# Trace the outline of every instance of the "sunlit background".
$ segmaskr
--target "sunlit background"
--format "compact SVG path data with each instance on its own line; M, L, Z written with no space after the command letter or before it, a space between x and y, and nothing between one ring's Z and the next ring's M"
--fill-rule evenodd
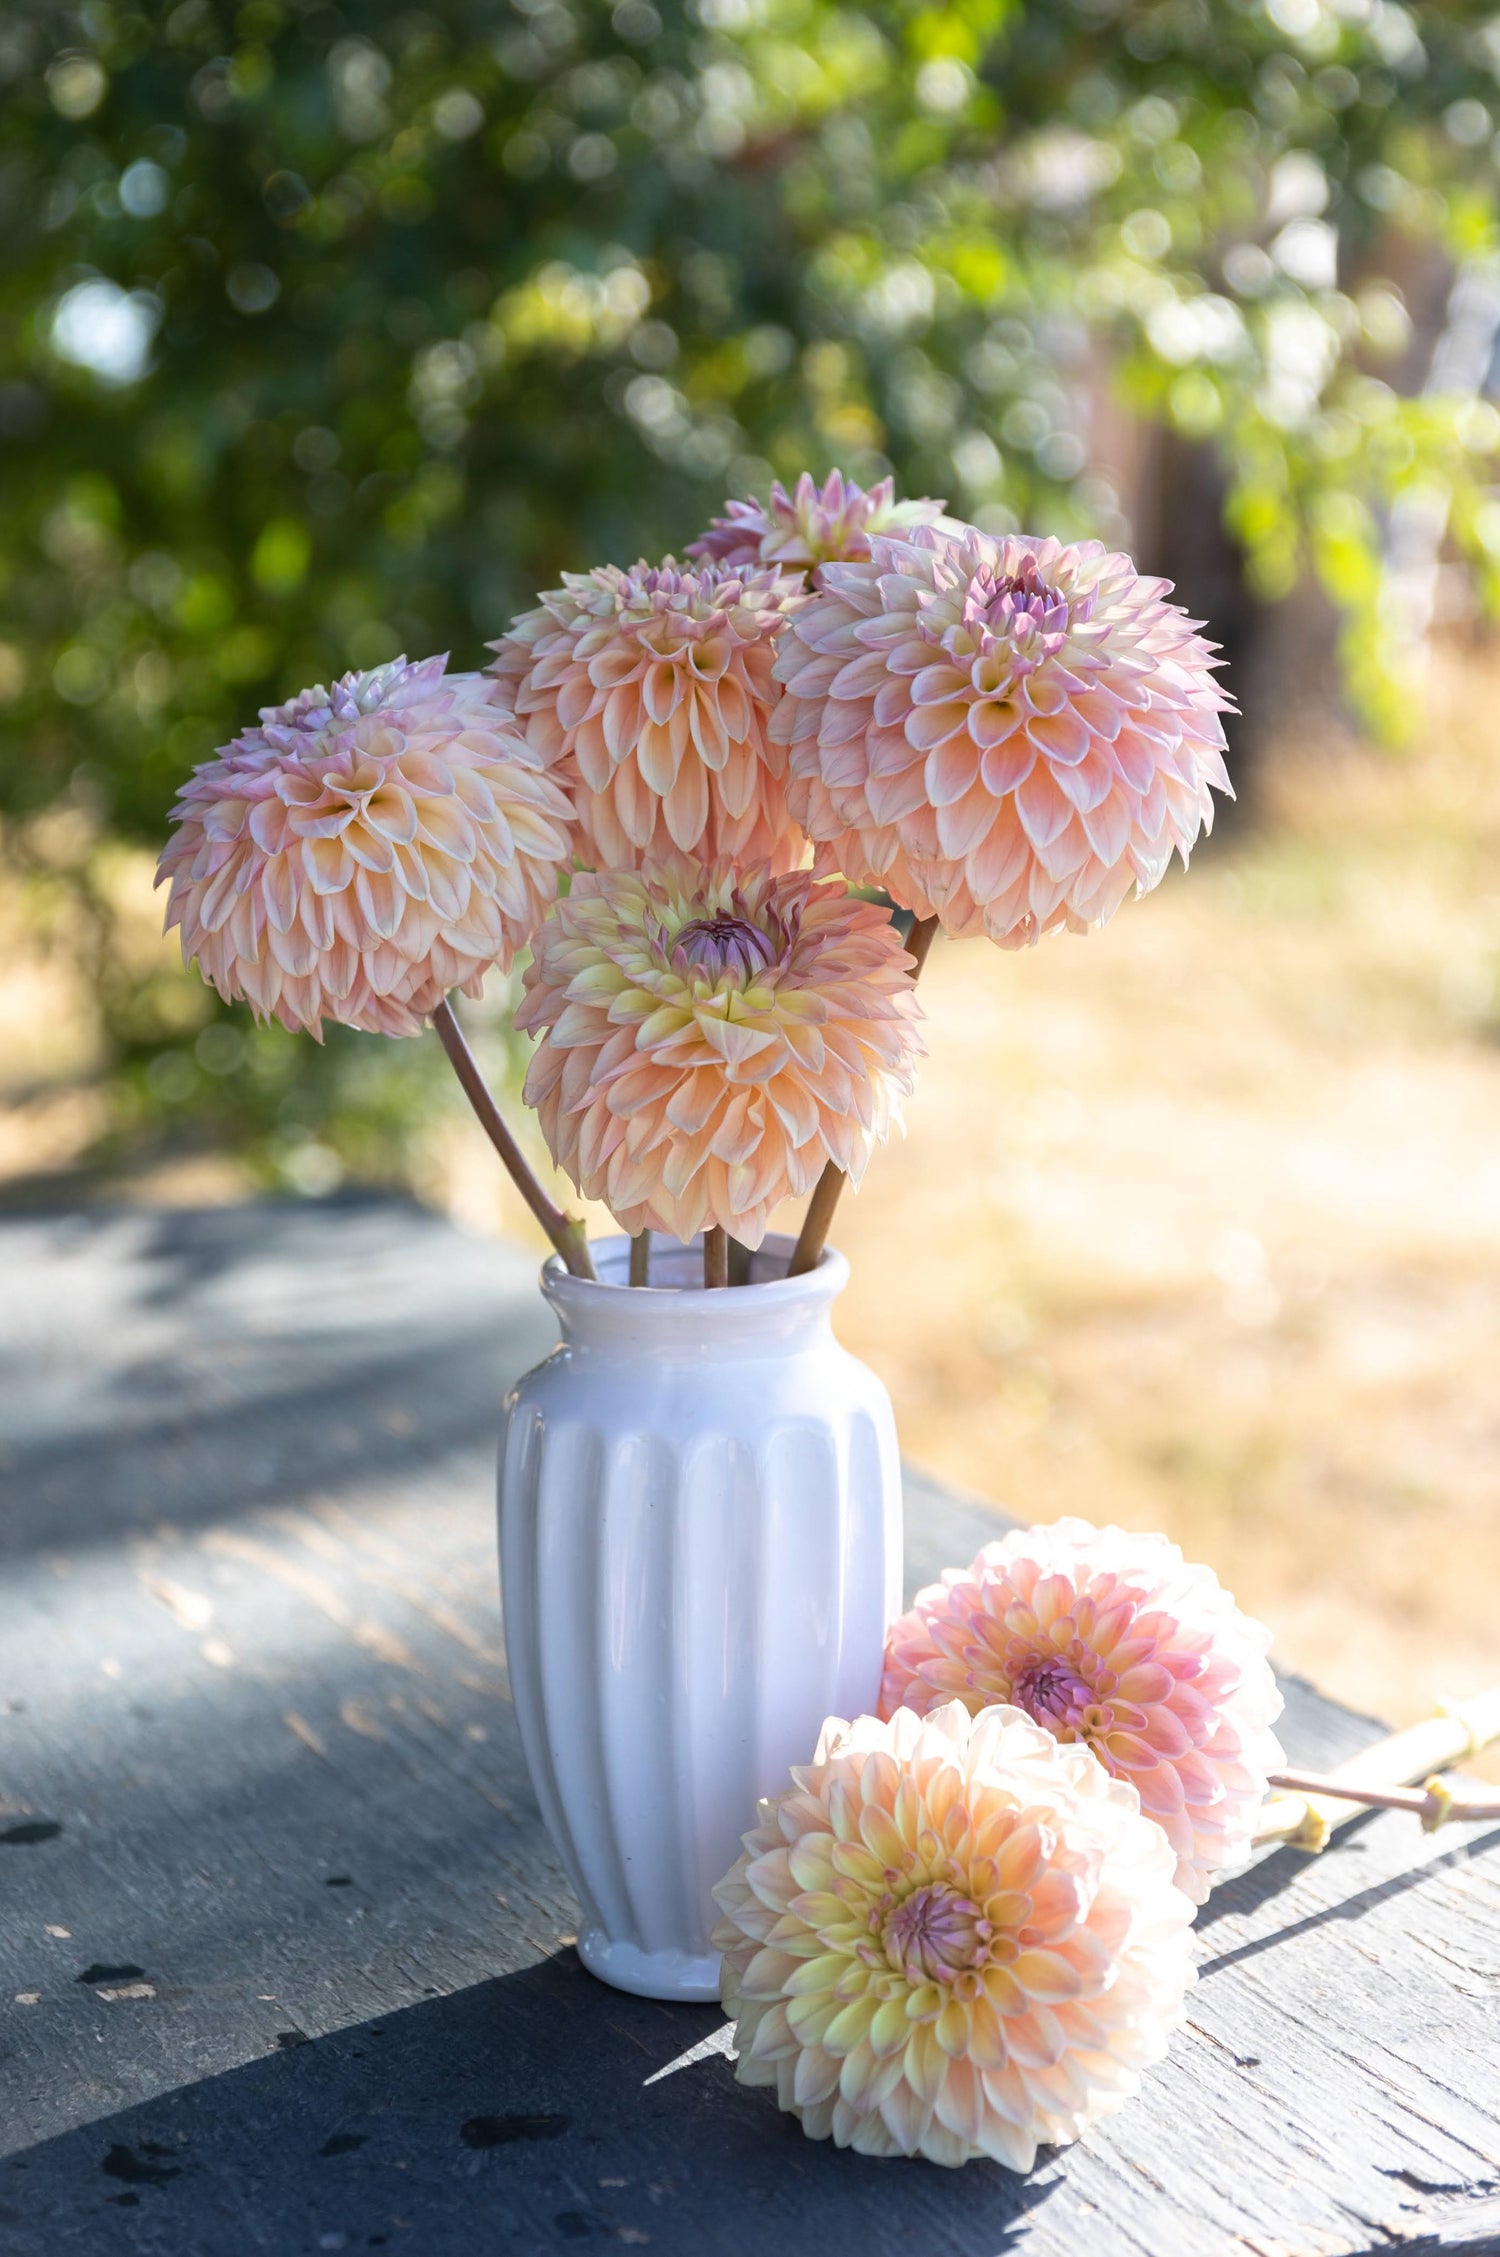
M927 976L932 1054L903 1145L880 1158L838 1229L857 1266L842 1330L889 1380L911 1456L1013 1510L1165 1525L1274 1623L1281 1654L1350 1699L1398 1717L1495 1676L1500 1568L1500 661L1485 626L1500 584L1497 175L1500 15L1383 0L1004 0L836 7L819 0L544 0L420 9L189 0L147 13L94 0L76 9L11 5L0 25L0 1191L11 1205L119 1196L177 1201L403 1184L479 1230L527 1231L430 1043L296 1039L222 1008L161 940L150 875L176 781L263 704L348 667L448 648L463 665L561 570L682 547L729 494L834 465L947 501L985 527L1100 534L1171 577L1229 655L1239 804L1193 869L1098 935L1007 958L978 943L940 946ZM497 1079L517 1064L500 984L469 1019Z

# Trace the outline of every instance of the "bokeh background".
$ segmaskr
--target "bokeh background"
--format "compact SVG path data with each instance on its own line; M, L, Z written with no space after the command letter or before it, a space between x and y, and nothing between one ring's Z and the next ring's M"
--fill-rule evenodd
M177 780L260 705L346 668L447 648L462 665L564 568L681 548L729 493L831 466L939 497L983 526L1100 535L1172 578L1229 656L1238 801L1193 869L1099 935L1008 958L977 943L939 948L927 976L932 1054L905 1143L881 1158L839 1228L857 1266L842 1331L889 1379L911 1455L1016 1511L1166 1526L1274 1623L1281 1653L1345 1696L1396 1717L1495 1677L1500 1576L1500 665L1487 625L1499 589L1500 15L1445 0L865 0L504 0L431 9L286 0L12 5L0 20L0 1197L200 1199L402 1185L482 1230L527 1231L430 1043L296 1039L222 1008L161 940L151 871ZM517 1065L501 983L469 1017L497 1077Z

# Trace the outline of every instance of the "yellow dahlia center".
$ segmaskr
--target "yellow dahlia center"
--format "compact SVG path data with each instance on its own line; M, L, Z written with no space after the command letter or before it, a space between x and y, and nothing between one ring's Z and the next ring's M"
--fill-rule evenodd
M950 1981L987 1960L994 1931L978 1905L955 1888L941 1882L922 1886L888 1910L878 1907L882 1940L891 1967L915 1985L927 1981Z

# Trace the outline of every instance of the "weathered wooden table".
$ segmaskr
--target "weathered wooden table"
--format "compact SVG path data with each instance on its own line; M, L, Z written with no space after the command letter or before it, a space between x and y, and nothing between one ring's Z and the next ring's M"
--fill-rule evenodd
M492 1457L503 1384L551 1344L530 1256L467 1240L398 1202L187 1212L83 1213L0 1223L0 1475L0 2251L218 2257L384 2248L425 2257L628 2245L669 2257L1125 2257L1500 2248L1500 1828L1426 1837L1401 1816L1362 1822L1320 1861L1281 1851L1217 1892L1199 1920L1200 1980L1177 2048L1122 2116L1023 2180L990 2165L875 2164L815 2143L732 2077L721 2013L637 2001L596 1985L570 1950L574 1910L531 1799L507 1694L492 1544ZM912 1583L972 1554L998 1516L913 1477L907 1499ZM1298 1761L1336 1760L1376 1729L1292 1682L1284 1738Z

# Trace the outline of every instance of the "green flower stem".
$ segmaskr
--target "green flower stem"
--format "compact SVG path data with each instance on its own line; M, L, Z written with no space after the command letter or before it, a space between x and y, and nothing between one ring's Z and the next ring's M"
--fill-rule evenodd
M542 1188L499 1110L459 1026L449 1002L445 999L432 1014L432 1021L459 1082L476 1115L517 1188L571 1274L593 1281L596 1277L582 1221L557 1207Z
M705 1231L703 1241L704 1289L727 1288L729 1283L728 1264L728 1236L722 1228L711 1228Z

